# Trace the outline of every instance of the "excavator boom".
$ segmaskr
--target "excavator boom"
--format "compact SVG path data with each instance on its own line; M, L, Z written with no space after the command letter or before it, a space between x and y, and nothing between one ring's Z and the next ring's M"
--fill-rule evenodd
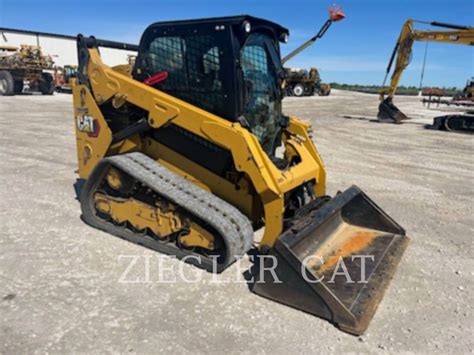
M330 17L323 25L320 29L317 34L291 52L281 59L281 63L284 64L309 47L315 43L317 39L322 38L334 21L335 22L340 21L345 18L345 14L339 6L335 5L329 9Z
M412 52L412 46L415 41L470 45L474 45L474 27L455 25L437 22L429 22L416 21L409 19L404 24L389 61L382 86L384 87L394 61L395 65L391 79L390 85L382 89L380 93L380 101L378 119L384 122L400 123L404 120L409 118L393 104L393 97L394 97L403 72L410 63ZM414 23L421 23L433 26L454 29L451 31L414 30Z

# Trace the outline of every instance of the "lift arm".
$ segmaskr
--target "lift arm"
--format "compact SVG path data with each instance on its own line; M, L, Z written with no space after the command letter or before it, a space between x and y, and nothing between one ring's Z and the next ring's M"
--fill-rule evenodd
M39 37L45 37L70 40L77 41L77 36L66 35L62 34L35 31L0 27L0 33L3 37L6 43L5 33L23 34L36 36L39 42ZM88 39L90 44L94 43L96 45L100 47L104 47L123 50L138 51L138 45L127 43L113 41L101 39Z

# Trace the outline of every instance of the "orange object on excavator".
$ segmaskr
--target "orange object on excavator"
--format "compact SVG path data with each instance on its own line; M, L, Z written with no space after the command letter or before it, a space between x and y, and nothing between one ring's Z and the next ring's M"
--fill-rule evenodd
M339 6L335 4L330 8L328 10L330 14L330 19L335 22L343 19L346 17L344 11L343 13L342 7Z
M285 56L282 60L282 64L284 64L310 46L315 43L318 38L322 38L333 22L336 22L344 19L345 15L341 7L337 5L333 5L332 7L328 9L330 16L323 25L317 34Z

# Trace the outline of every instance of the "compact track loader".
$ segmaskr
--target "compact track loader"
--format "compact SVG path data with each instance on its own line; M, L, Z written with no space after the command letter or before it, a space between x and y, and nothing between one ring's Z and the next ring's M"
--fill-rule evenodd
M83 184L80 195L83 219L91 226L164 253L172 254L203 269L220 273L255 245L262 262L255 262L253 292L329 320L349 333L360 334L366 329L394 272L408 241L404 230L356 186L332 198L326 196L325 186L326 174L323 163L310 136L310 126L296 118L282 113L284 71L281 60L279 43L288 40L288 30L272 22L248 16L154 23L146 29L138 46L78 36L79 71L73 85L79 176ZM109 67L102 62L99 50L100 46L138 51L134 66ZM254 230L265 227L261 241L254 242Z

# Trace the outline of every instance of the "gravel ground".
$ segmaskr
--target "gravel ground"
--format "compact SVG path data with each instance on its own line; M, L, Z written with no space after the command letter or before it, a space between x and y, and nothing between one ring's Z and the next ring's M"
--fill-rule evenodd
M334 90L330 97L292 98L285 100L285 111L312 122L315 142L327 165L329 194L357 184L407 230L412 241L390 286L366 334L361 337L347 335L323 320L261 298L249 292L242 273L249 261L233 266L217 277L178 262L88 227L80 219L80 209L74 193L76 158L71 95L0 97L0 214L1 218L0 261L0 353L59 352L265 352L281 353L296 352L416 352L465 353L474 350L473 333L473 199L473 136L424 129L440 111L424 109L417 97L398 97L396 103L414 120L399 126L373 122L378 104L377 96ZM123 282L121 278L133 256L138 260ZM198 282L185 283L179 275ZM146 261L150 275L146 283ZM360 118L343 118L345 114ZM228 279L239 282L224 283Z

